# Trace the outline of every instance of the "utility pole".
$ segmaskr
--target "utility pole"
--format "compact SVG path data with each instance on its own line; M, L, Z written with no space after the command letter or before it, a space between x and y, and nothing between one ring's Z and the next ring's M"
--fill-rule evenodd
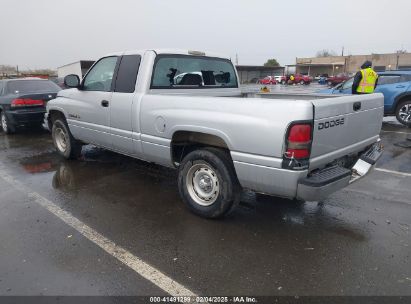
M16 73L18 77L19 71L18 65L17 64L16 69Z
M238 65L238 54L236 52L236 65Z
M342 46L342 51L341 56L344 56L344 46Z

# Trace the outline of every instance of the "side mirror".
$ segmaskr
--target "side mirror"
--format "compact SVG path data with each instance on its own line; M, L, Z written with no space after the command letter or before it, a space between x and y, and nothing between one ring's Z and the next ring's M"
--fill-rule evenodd
M78 88L80 85L80 79L78 75L72 74L70 74L64 77L64 83L67 87L74 88Z

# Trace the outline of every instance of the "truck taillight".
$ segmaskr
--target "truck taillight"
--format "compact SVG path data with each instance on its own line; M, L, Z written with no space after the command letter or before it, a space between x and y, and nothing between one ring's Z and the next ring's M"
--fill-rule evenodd
M19 99L14 99L11 103L11 107L19 107L36 106L44 106L44 101L42 100L38 100L26 98L17 98Z
M304 159L309 158L310 154L311 145L312 139L312 128L311 124L303 123L292 124L288 132L286 151L285 153L287 158Z

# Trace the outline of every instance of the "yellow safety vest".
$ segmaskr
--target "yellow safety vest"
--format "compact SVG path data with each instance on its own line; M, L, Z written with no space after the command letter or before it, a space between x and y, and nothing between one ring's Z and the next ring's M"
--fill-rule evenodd
M361 69L362 78L357 89L357 93L372 93L374 92L375 84L377 80L378 76L376 72L371 68Z

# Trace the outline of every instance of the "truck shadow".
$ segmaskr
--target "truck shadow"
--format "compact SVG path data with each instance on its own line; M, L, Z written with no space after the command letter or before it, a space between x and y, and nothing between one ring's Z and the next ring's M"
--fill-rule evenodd
M243 191L240 205L234 213L221 220L212 221L202 219L190 213L185 207L179 196L177 186L177 171L137 160L104 150L92 147L85 147L81 161L61 161L52 179L52 185L54 189L73 195L93 195L96 202L105 205L106 203L123 205L125 209L130 206L144 210L146 218L154 220L165 220L162 213L174 214L174 218L167 217L168 222L175 221L180 222L186 220L190 223L195 221L198 228L200 222L207 227L211 225L246 225L258 227L262 232L272 234L281 229L305 229L322 230L358 241L366 241L366 236L356 224L339 219L338 214L341 210L326 203L306 202L258 195L250 191ZM138 217L142 216L141 210Z

